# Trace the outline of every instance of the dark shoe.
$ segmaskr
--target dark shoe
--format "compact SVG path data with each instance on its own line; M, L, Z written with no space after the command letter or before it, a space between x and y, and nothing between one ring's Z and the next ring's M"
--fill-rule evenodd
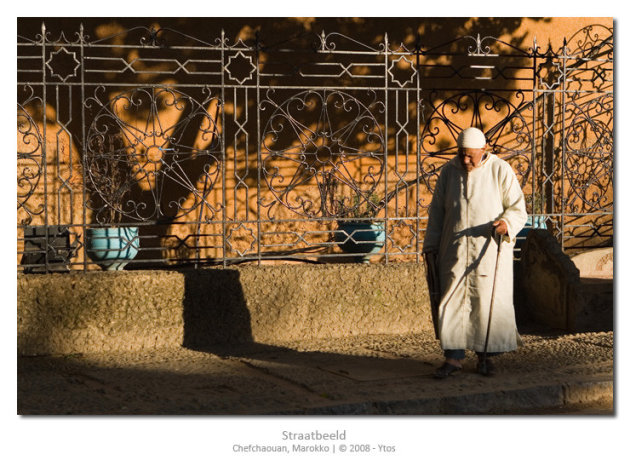
M456 366L447 362L446 362L439 368L438 368L434 374L434 378L439 379L443 379L456 374L463 369L462 367Z
M477 372L482 375L487 376L492 376L496 374L496 369L493 362L488 358L484 359L480 357L477 364Z

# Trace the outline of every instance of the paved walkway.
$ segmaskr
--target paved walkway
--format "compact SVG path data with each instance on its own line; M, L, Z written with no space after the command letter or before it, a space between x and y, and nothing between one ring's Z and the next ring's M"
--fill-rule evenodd
M551 414L597 403L598 409L584 413L612 413L613 371L613 332L566 335L532 330L522 332L524 346L517 351L494 358L498 373L493 377L484 377L475 373L476 358L471 352L466 360L464 372L445 380L434 380L431 375L441 362L440 349L432 334L380 335L298 342L277 346L252 343L195 350L180 348L138 352L81 354L56 357L22 357L18 359L18 414L434 414Z

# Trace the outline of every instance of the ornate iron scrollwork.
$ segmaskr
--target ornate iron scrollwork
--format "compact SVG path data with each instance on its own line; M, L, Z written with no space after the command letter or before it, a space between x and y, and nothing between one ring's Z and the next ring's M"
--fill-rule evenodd
M564 195L566 211L572 213L612 211L613 193L613 89L612 85L613 59L613 38L611 29L601 25L591 25L580 30L568 40L565 48L568 53L567 64L567 80L570 84L566 97L564 116L566 127L564 137L565 145L564 172L570 188Z
M442 100L436 105L437 93L432 93L428 101L432 110L427 117L421 136L421 171L432 192L440 167L457 153L456 142L459 132L470 125L484 130L490 150L509 162L514 169L522 185L529 175L531 162L532 132L524 113L531 109L532 103L525 100L523 92L516 92L511 100L493 93L482 91L475 91L455 94Z
M180 217L204 205L206 219L210 219L219 207L208 204L205 198L216 182L221 172L221 143L216 124L216 114L212 117L208 111L213 99L208 95L202 103L178 90L157 86L126 91L105 102L97 97L90 98L86 103L87 108L96 107L96 113L88 130L86 149L86 172L91 190L101 198L103 204L90 203L90 207L96 210L98 222L113 221L113 213L132 219L139 220ZM179 190L186 194L171 198ZM137 196L129 196L133 190ZM218 109L218 101L213 104Z
M258 31L229 40L226 35L197 37L167 27L175 22L161 22L132 28L112 24L89 30L49 32L44 25L36 36L30 26L18 35L18 135L17 174L18 232L23 237L29 228L63 223L73 235L95 223L132 223L144 230L145 263L229 264L235 255L244 260L290 256L324 261L336 243L330 237L331 225L341 218L384 219L386 234L383 261L419 259L431 193L442 166L456 155L456 136L464 127L477 126L485 132L492 152L512 164L534 213L547 216L547 224L565 248L598 246L612 237L613 175L613 28L600 25L585 26L564 42L550 42L547 50L522 48L523 40L500 41L504 34L487 35L492 24L463 37L432 36L431 28L416 36L398 30L394 40L379 32L352 37L340 32L319 30L273 41ZM65 261L75 268L88 268L87 262ZM18 239L19 255L26 240ZM433 40L447 41L430 47Z
M274 108L262 134L262 174L274 199L267 207L278 203L300 215L311 218L317 217L348 216L370 203L370 196L377 188L383 174L385 140L381 129L374 115L374 110L383 110L383 104L374 96L371 103L366 105L348 93L336 90L305 91L292 96L280 104L275 104L270 95L260 104L263 109L268 105ZM317 198L305 195L304 186L314 183L321 195ZM338 189L341 194L336 196L333 191ZM356 174L361 165L364 169Z
M567 104L567 115L572 117L568 121L565 137L566 146L565 173L570 189L565 198L567 212L578 213L612 210L613 159L612 154L613 142L612 125L607 125L604 117L608 115L612 120L613 104L612 95L604 95L594 99L590 99L586 102L572 101Z
M26 218L21 219L21 225L29 225L32 221L34 216L44 213L44 207L43 203L35 208L29 204L29 200L35 191L40 181L42 174L42 136L38 126L29 113L22 105L17 104L17 127L18 143L17 158L18 162L17 183L17 206L18 212L21 208L26 214Z

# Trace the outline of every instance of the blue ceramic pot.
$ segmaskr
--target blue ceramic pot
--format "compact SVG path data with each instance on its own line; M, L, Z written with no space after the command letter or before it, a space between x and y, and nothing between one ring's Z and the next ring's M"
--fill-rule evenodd
M384 245L386 235L383 222L349 221L338 221L338 231L335 232L334 237L335 241L343 252L351 254L362 254L356 257L356 262L369 262L369 257L373 254L377 253Z
M122 270L137 254L139 247L138 227L116 227L112 228L91 228L86 231L86 236L87 254L89 258L100 266L105 270Z

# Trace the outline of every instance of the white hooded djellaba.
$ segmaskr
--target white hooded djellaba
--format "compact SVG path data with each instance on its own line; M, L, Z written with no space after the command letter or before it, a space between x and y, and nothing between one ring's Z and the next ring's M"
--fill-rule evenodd
M521 342L516 326L513 302L513 251L516 234L522 229L527 219L524 197L515 174L510 165L489 152L477 168L468 173L457 156L444 165L438 179L430 208L424 247L425 251L438 250L438 264L441 298L439 308L439 332L442 349L471 349L482 353L484 349L497 254L497 241L492 238L492 223L501 219L507 224L508 234L504 236L500 254L489 342L487 352L503 352L515 350Z

